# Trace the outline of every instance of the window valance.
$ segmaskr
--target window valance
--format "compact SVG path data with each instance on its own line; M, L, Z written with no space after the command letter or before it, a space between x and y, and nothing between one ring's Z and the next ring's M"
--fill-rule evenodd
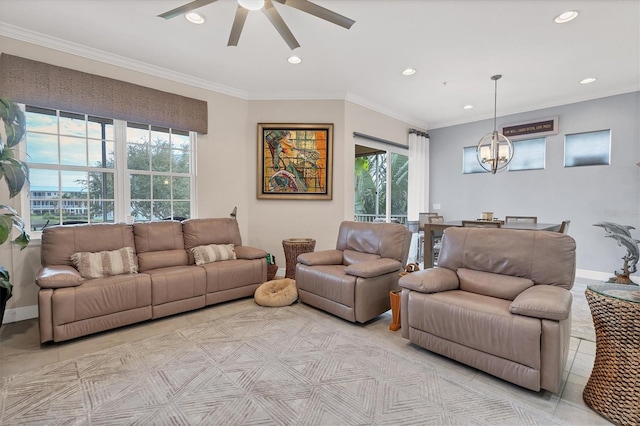
M92 115L190 131L206 134L208 129L207 102L157 90L134 84L2 53L0 57L0 96L11 99L15 102L73 112L79 112Z

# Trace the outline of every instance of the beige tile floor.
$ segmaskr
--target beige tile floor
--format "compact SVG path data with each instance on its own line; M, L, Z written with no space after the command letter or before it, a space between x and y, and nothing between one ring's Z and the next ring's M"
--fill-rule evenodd
M5 324L0 327L0 377L15 375L53 363L119 345L166 333L176 329L225 316L246 308L254 303L252 298L225 303L207 308L162 319L151 321L76 339L68 342L40 344L37 318L15 323ZM425 356L433 356L433 362L447 370L447 374L459 375L487 387L487 391L507 394L512 398L517 398L527 404L548 412L563 421L576 425L606 425L610 423L586 406L582 399L582 392L592 368L595 354L595 343L572 337L568 360L565 370L565 378L561 394L552 394L548 392L531 392L450 360L424 351ZM388 328L392 320L389 312L363 326L354 326L354 330L395 349L402 351L413 352L422 350L409 344L400 336L400 332L390 332ZM327 315L337 322L343 320Z

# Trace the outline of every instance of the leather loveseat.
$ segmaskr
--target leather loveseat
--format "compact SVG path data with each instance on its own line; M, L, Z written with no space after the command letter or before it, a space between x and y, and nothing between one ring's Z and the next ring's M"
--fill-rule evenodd
M301 254L297 257L296 282L300 301L352 322L365 323L390 309L390 301L389 292L398 289L399 272L403 270L407 259L412 234L405 225L386 223L366 223L343 221L340 226L335 250L326 250Z
M53 226L43 229L41 259L42 266L35 280L39 287L39 321L41 342L54 341L58 342L101 331L204 307L213 304L253 295L256 288L266 280L266 254L264 250L243 246L237 222L226 218L214 218L127 224L118 223Z
M570 236L552 232L519 230L450 227L445 230L439 260L438 267L412 273L401 278L399 284L402 288L401 311L401 328L403 337L420 346L536 392L543 388L555 393L560 391L563 370L567 360L571 326L571 291L575 276L575 241Z

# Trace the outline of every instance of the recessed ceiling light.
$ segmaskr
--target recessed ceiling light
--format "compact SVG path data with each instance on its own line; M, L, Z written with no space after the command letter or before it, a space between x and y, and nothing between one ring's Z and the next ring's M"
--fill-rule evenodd
M416 70L412 68L408 68L402 71L402 73L403 75L408 76L412 75L416 73Z
M587 84L595 82L597 79L593 77L588 77L590 78L586 78L580 81L580 84Z
M474 108L474 105L473 105L467 104L469 105L466 105L462 108L466 110Z
M206 21L205 20L204 16L196 12L190 12L185 15L186 19L190 22L194 24L202 24Z
M264 0L238 0L238 4L242 7L248 10L259 10L263 8L265 3Z
M578 16L578 12L576 11L567 11L557 16L554 20L555 23L561 24L566 23L573 20L574 19Z
M296 56L292 56L288 58L288 62L292 64L298 64L302 62L302 60L300 57Z

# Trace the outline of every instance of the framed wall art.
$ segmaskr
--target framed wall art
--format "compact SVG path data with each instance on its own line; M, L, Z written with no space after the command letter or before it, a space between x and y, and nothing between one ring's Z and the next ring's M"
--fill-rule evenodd
M292 124L258 123L258 160L257 199L291 199L314 200L332 200L332 194L333 124Z

